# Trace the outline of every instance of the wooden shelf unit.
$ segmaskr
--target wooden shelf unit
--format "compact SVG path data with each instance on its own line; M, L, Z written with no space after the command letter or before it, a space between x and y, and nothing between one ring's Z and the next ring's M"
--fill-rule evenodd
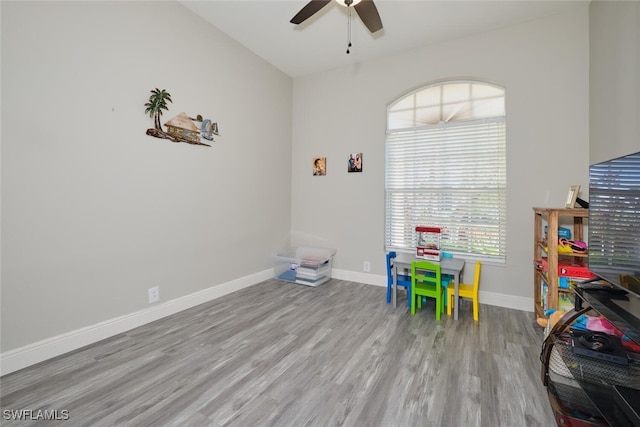
M579 259L586 260L588 254L558 253L558 228L560 224L559 219L563 217L571 217L573 221L572 240L579 241L584 241L584 218L588 218L590 210L582 208L534 208L534 246L533 250L534 262L534 314L535 318L544 317L544 309L542 303L542 281L548 283L547 309L558 309L558 292L574 292L568 289L558 289L558 262L559 258ZM544 256L547 256L548 268L546 272L536 268L535 261L540 259ZM547 241L544 240L544 226L546 222L547 228ZM544 252L547 246L549 251Z

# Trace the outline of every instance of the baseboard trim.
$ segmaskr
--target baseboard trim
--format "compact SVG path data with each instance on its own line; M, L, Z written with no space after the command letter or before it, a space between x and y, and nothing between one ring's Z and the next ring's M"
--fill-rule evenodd
M387 285L387 278L388 277L369 273L363 273L345 270L342 270L333 268L331 274L332 278L335 278L341 280L350 281L374 285L386 287Z
M169 301L135 312L62 334L0 354L0 375L5 375L63 354L83 347L184 310L215 299L236 291L258 283L273 277L273 269L263 271L218 285Z
M479 291L479 299L480 303L490 305L513 309L530 312L533 312L534 303L532 298L527 298L491 292ZM387 285L387 280L386 276L377 275L366 273L362 273L344 270L332 269L332 277L339 279L386 287Z
M479 301L481 304L485 304L529 312L533 312L534 303L533 298L520 297L492 292L480 291L479 294Z
M254 274L211 287L207 289L156 305L140 311L108 320L53 337L0 354L0 376L5 375L97 342L102 340L212 300L272 278L273 270L269 269ZM479 296L481 303L491 305L531 312L534 299L481 291ZM386 276L336 269L332 269L332 278L386 287L387 280Z

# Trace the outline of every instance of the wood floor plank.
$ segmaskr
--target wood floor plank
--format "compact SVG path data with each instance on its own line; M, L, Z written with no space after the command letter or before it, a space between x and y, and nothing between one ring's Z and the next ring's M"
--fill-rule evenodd
M390 427L431 426L550 426L555 424L539 374L539 354L542 332L529 313L481 305L479 323L473 321L470 301L461 300L459 321L445 315L440 321L435 321L434 305L430 300L412 317L401 292L397 308L385 303L385 288L334 279L316 288L270 280L56 358L0 378L2 410L68 410L70 419L46 424L70 426L378 426ZM2 420L2 426L42 426L42 420Z

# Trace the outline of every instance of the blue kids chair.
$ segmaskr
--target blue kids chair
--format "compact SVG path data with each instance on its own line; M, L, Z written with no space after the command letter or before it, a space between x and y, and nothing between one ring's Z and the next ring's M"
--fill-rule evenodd
M397 255L395 251L392 251L386 254L387 274L388 283L387 287L387 291L386 302L390 304L391 298L392 286L394 285L394 281L393 260ZM407 292L407 306L411 307L411 276L399 274L395 275L396 286L402 286L406 288Z

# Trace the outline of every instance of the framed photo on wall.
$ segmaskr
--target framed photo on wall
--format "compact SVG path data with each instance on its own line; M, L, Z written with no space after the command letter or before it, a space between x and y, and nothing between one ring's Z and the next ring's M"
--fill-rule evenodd
M350 155L349 153L348 164L348 172L362 172L362 162L363 154L361 153L351 153Z
M316 176L325 176L326 174L326 157L317 157L313 159L313 175Z

